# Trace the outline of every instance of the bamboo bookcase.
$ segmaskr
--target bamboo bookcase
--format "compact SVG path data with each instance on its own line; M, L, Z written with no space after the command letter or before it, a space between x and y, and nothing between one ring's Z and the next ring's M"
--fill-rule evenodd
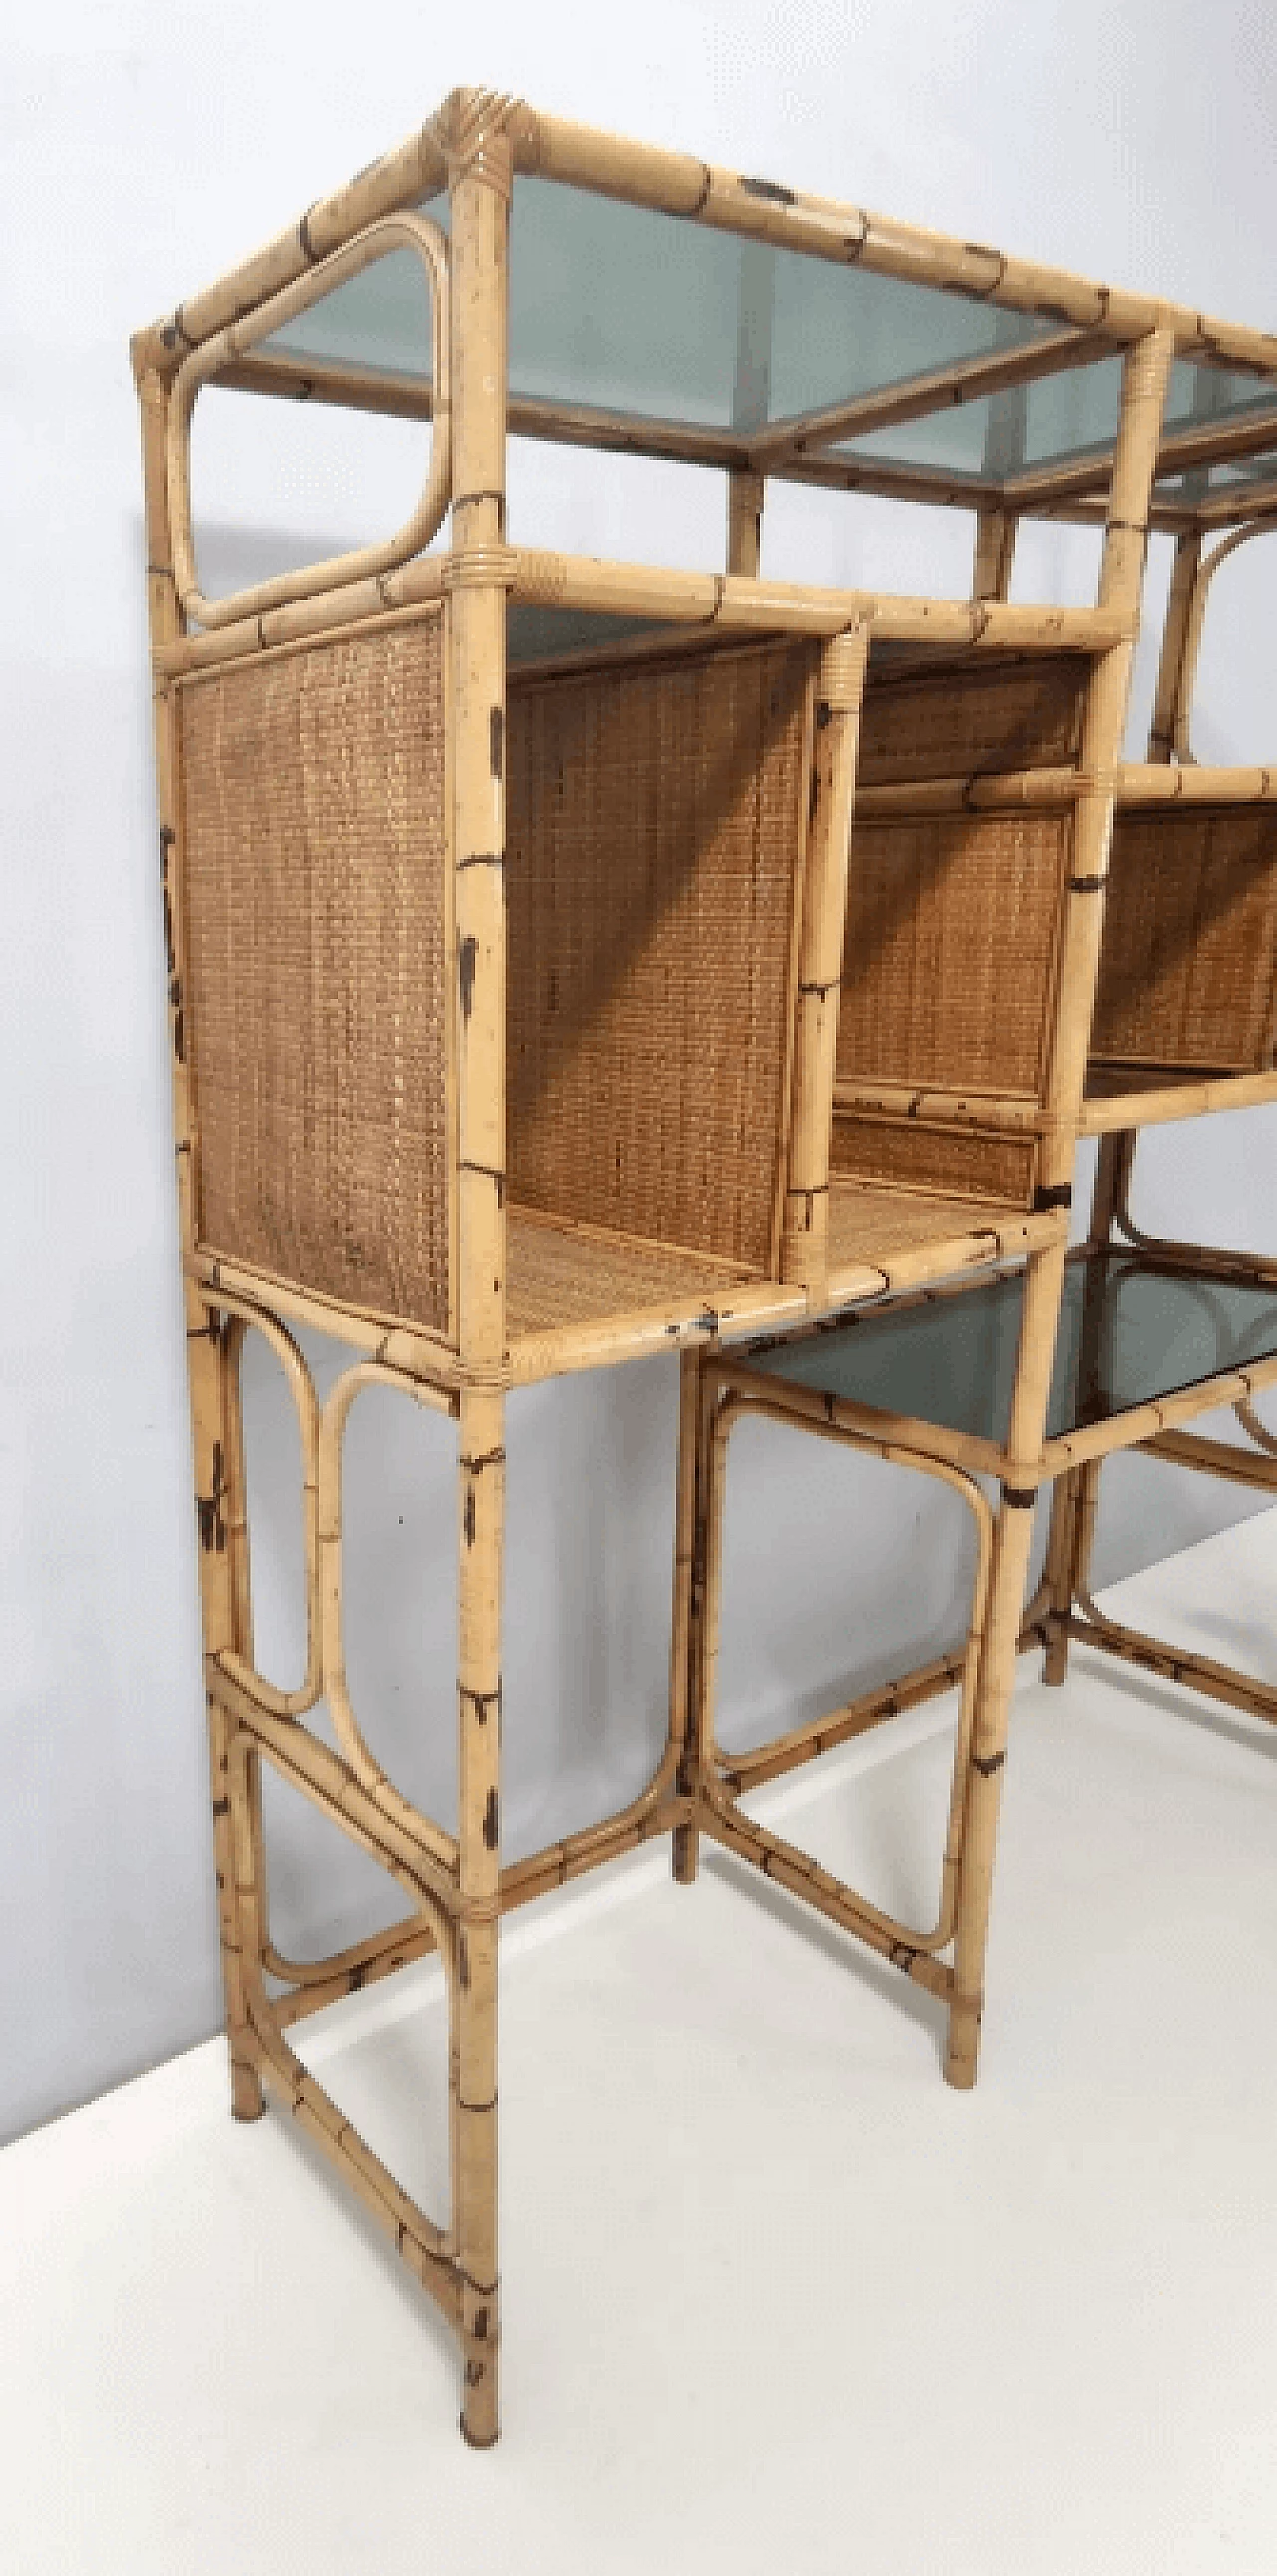
M1121 1215L1135 1126L1277 1091L1266 997L1246 1016L1175 976L1201 910L1268 935L1269 776L1192 768L1186 717L1206 586L1217 559L1277 510L1277 339L578 126L491 92L459 91L409 140L131 344L141 408L160 840L213 1805L234 2112L256 2119L268 2084L354 2186L459 2334L466 2439L498 2437L497 1937L503 1911L666 1832L683 1880L722 1813L709 1735L715 1434L730 1346L1017 1266L1025 1307L1000 1470L1005 1506L983 1522L980 1693L968 1696L975 1777L1005 1715L1032 1515L1012 1506L1038 1484L1078 1135L1104 1131L1104 1241ZM682 1352L669 1742L650 1786L629 1808L511 1867L500 1856L505 1395L553 1373ZM354 1711L343 1656L341 1452L351 1404L376 1383L452 1420L457 1444L459 1801L454 1826L422 1815L386 1778ZM200 589L188 459L192 406L208 384L429 421L430 468L398 535L218 599ZM416 2207L306 2071L287 2036L300 2017L436 1948L450 1995L451 2209L436 2219ZM505 527L509 435L667 458L727 476L726 568L662 570L518 544ZM768 581L759 554L768 478L970 510L977 529L971 597L952 601ZM240 1381L247 1332L270 1344L296 1398L303 1461L309 1654L303 1685L285 1694L255 1667ZM267 1761L400 1882L408 1909L394 1929L320 1961L289 1961L270 1940L260 1781ZM1098 524L1103 567L1093 607L1022 606L1008 597L1016 525L1026 514ZM1150 764L1120 762L1148 528L1173 531L1178 551ZM1042 1603L1056 1665L1077 1618L1093 1499L1091 1456L1068 1466ZM971 2075L996 1781L949 1857L972 1889L951 2065ZM1140 983L1149 832L1185 833L1162 993ZM337 1335L351 1360L321 1405L296 1328ZM430 322L405 338L386 279L408 274ZM1116 925L1099 960L1112 843Z

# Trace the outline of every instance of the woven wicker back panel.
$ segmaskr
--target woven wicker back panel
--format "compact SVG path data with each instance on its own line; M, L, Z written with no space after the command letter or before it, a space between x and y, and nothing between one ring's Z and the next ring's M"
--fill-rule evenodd
M614 666L552 681L512 679L508 712L507 833L508 908L507 1163L511 1200L536 1210L718 1255L763 1272L770 1266L786 1115L796 908L809 783L808 711L815 657L806 645L767 646L660 665Z
M831 1172L847 1177L952 1196L1000 1199L1020 1207L1030 1204L1037 1164L1035 1139L905 1119L873 1118L838 1112L835 1117L831 1145Z
M895 674L888 663L879 675L872 667L861 721L858 780L867 786L1071 764L1077 756L1089 666L1085 656L1065 654L1016 658L978 654L966 661Z
M1164 1065L1263 1071L1274 1061L1274 979L1277 960L1277 816L1270 807L1212 809L1192 808L1160 813L1119 812L1115 826L1092 1054Z
M311 648L181 690L184 873L188 951L185 1020L200 1123L198 1237L206 1247L266 1268L307 1289L443 1330L448 1322L442 666L441 620Z
M1006 1094L1039 1095L1044 1078L1064 872L1071 832L1071 816L1021 810L853 823L837 1061L839 1081L876 1078L959 1090L974 1088Z

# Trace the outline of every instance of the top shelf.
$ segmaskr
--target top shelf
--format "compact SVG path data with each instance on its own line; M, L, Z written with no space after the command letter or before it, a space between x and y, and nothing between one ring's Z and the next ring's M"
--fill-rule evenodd
M955 500L977 501L991 486L1030 500L1043 474L1106 477L1118 422L1122 354L1094 334L930 284L831 262L535 178L516 179L511 220L509 368L512 425L611 444L685 441L709 462L752 461L770 471L801 463L943 479ZM269 338L243 372L265 384L272 367L347 374L351 387L429 410L430 319L420 262L404 250L371 265ZM1189 508L1222 494L1240 502L1277 472L1277 391L1252 374L1181 359L1171 373L1164 445L1168 461L1215 434L1270 440L1270 450L1207 465L1184 464L1158 497ZM447 196L427 199L420 209L446 229Z

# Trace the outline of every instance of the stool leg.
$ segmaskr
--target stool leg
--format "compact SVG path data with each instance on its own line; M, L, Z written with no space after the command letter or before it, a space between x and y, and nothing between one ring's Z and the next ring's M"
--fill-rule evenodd
M503 1397L468 1391L461 1398L459 1476L459 1899L455 2053L450 2069L454 2222L462 2281L463 2434L472 2447L489 2448L499 2433L499 2296L497 2249L497 1915L500 1870L499 1795L501 1596L504 1501Z

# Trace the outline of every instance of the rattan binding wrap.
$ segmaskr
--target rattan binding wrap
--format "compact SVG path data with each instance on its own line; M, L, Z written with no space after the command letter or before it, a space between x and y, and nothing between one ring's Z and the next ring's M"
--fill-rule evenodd
M1092 1049L1094 1059L1167 1067L1262 1072L1274 1063L1274 1001L1277 970L1277 816L1270 807L1232 807L1119 812L1115 824Z
M181 690L182 845L189 946L185 1026L199 1108L198 1242L307 1289L444 1332L448 1326L445 1028L446 944L442 621L438 615L408 627L331 643L187 684Z
M924 1102L918 1117L838 1112L834 1125L830 1170L845 1177L1027 1207L1033 1198L1037 1150L1034 1138L997 1133L996 1100L1042 1102L1063 903L1073 831L1071 810L1019 809L891 816L853 825L837 1061L838 1083L850 1089L877 1081L989 1097L988 1124L928 1126ZM900 785L1076 763L1087 667L1077 655L872 671L862 719L861 784Z
M512 1205L716 1256L762 1274L774 1268L787 1102L795 945L808 794L814 648L787 643L548 679L511 675L507 796L508 969L507 1168Z

